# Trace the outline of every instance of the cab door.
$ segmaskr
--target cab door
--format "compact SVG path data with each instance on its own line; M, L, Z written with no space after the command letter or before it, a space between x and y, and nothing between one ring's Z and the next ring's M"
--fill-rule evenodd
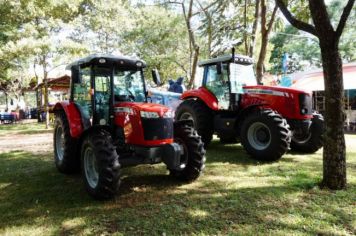
M93 68L94 94L94 124L101 125L108 125L109 123L110 110L111 88L110 82L112 78L112 70L108 68L95 67Z
M205 67L204 78L205 76L205 86L210 92L214 94L218 101L218 105L219 109L224 110L228 110L230 103L230 93L227 64L222 64L218 65L216 64L212 64L214 65L209 65Z

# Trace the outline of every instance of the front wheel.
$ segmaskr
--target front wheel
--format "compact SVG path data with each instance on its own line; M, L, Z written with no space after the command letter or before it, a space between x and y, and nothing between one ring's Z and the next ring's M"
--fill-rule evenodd
M322 115L318 113L314 113L313 116L311 125L308 132L302 133L294 133L292 137L291 145L291 149L294 151L306 153L313 153L320 149L323 145L323 136L322 138L324 131L324 119Z
M291 139L291 132L287 123L279 114L269 109L262 109L253 112L245 117L241 125L241 134L240 132L241 143L249 154L255 159L262 161L275 161L281 158L287 151L289 147Z
M83 142L81 152L82 173L86 189L91 196L98 200L112 198L118 191L120 184L120 166L117 152L112 140L110 133L103 130L96 130L86 136Z
M198 178L202 172L205 166L205 152L204 145L200 137L194 129L194 128L188 125L177 122L174 125L174 141L180 145L183 150L181 157L181 170L170 170L171 175L172 175L183 181L192 181Z

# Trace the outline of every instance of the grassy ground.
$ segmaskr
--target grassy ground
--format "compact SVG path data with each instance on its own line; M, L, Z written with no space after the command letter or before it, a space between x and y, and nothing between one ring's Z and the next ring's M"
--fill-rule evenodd
M322 161L321 150L313 155L300 155L293 153L286 154L278 163L266 164L259 163L250 159L240 145L221 145L215 140L207 153L206 171L198 181L190 184L181 184L168 176L164 165L132 167L124 170L121 192L114 200L103 202L94 201L85 193L80 175L66 176L58 173L54 167L51 150L46 153L36 154L19 150L0 154L0 234L9 235L109 235L113 234L122 235L263 235L356 235L356 135L347 135L348 189L343 191L334 191L320 190L317 185L321 178ZM4 134L0 127L0 135Z
M48 129L49 130L45 129L45 124L39 124L34 120L30 120L30 122L23 123L9 124L1 124L0 127L0 135L13 134L34 134L39 133L52 132L52 128Z

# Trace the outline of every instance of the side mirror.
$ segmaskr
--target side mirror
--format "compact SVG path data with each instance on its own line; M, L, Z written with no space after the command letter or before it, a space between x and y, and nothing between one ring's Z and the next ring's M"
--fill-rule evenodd
M158 71L157 69L153 69L152 72L152 76L154 83L158 86L162 85L161 84L160 76Z
M217 65L217 74L220 75L222 74L222 65L223 64L219 63Z

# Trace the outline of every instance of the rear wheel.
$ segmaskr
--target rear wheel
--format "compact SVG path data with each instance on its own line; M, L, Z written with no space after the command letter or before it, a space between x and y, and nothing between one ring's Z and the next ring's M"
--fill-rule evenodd
M115 146L113 145L110 133L103 130L96 130L95 132L89 133L83 142L81 152L82 173L86 189L90 195L96 199L108 199L115 196L119 188L120 182L120 166L117 152Z
M309 129L309 132L303 133L297 134L299 133L294 133L292 137L291 145L291 149L298 152L309 153L313 153L320 149L323 145L323 136L322 138L324 131L324 119L322 115L317 113L313 113L312 123Z
M54 158L57 169L61 172L66 174L79 172L80 168L80 157L76 156L77 152L77 140L71 137L68 121L66 115L63 111L59 111L56 115L53 143L54 147Z
M211 142L214 130L213 127L213 117L212 113L208 107L200 101L190 99L192 100L186 100L179 105L176 111L176 115L175 120L182 120L189 119L193 120L194 126L201 138L206 148Z
M182 180L187 181L192 181L198 178L203 170L205 166L205 151L203 141L202 143L201 138L193 128L186 124L175 123L174 128L174 141L179 144L180 144L183 149L183 152L181 156L181 164L180 166L181 170L170 170L171 174L172 175Z
M261 109L263 110L258 110L246 116L244 120L241 125L241 131L240 135L242 144L248 153L255 159L263 161L274 161L280 159L283 154L285 154L289 147L291 139L291 133L289 129L289 125L287 124L286 120L282 118L279 114L269 109Z

